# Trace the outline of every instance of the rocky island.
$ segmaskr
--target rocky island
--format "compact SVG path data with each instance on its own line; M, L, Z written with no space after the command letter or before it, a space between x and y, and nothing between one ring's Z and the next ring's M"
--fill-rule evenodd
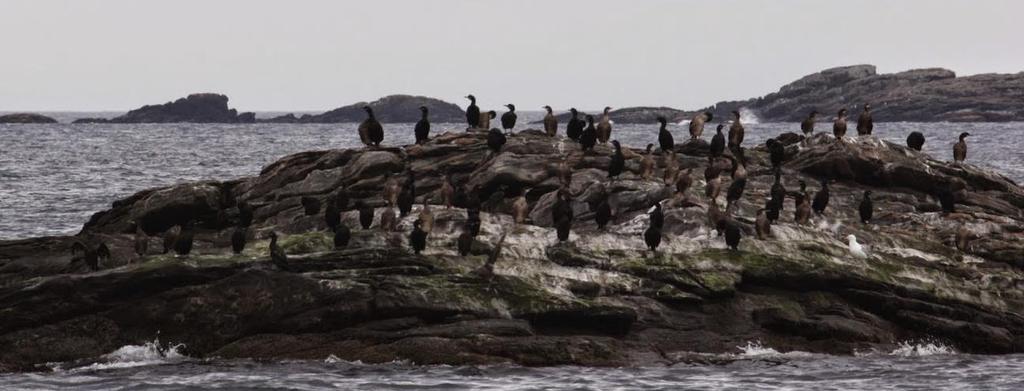
M529 130L511 134L499 154L488 150L485 133L443 132L422 145L302 152L279 159L254 176L221 182L198 182L141 191L92 216L78 235L0 242L0 370L37 371L45 363L83 360L156 338L179 345L192 357L321 360L329 356L372 363L406 360L420 364L490 364L620 366L714 361L752 340L777 349L843 354L890 349L901 341L938 340L966 353L1024 353L1024 190L1005 177L969 164L954 164L869 136L838 143L827 133L802 142L799 135L785 135L782 180L791 197L803 180L813 195L820 180L832 181L829 209L806 225L794 223L792 198L787 197L781 217L764 240L754 238L754 215L763 206L773 180L767 150L759 145L746 149L749 182L733 213L744 237L735 252L707 225L710 200L704 196L707 144L699 140L677 145L678 155L656 153L653 179L639 175L642 152L632 150L623 175L607 180L611 149L605 144L584 155L572 141ZM465 208L440 206L439 190L446 172L460 188L477 189L483 204L481 229L467 256L459 256L454 246L467 215ZM379 228L385 182L414 173L416 208L389 232ZM575 216L569 241L558 242L550 219L563 160L574 171L568 187ZM341 188L352 198L340 212L353 237L347 247L335 250L322 213L308 206L330 203ZM183 258L159 253L162 233L188 220L195 221L195 249ZM104 242L112 254L95 272L70 257L74 241ZM427 201L435 219L425 250L417 256L409 248L409 230ZM655 253L647 249L642 238L652 204L664 201L664 240ZM239 204L253 208L247 245L240 255L231 254L230 237L240 222ZM597 229L587 203L608 194L614 216L606 229ZM677 165L695 179L682 195L662 181L664 169ZM275 267L267 253L270 233L275 231L288 258L288 272ZM874 191L875 219L864 225L856 216L862 191ZM522 191L529 205L529 220L516 226L510 215L513 198ZM376 208L372 228L360 228L356 200ZM957 209L945 214L933 195L946 188ZM141 258L134 251L135 221L149 249ZM853 255L845 240L851 234L867 249L864 258Z
M14 113L12 114L0 115L0 123L14 123L18 124L39 123L57 123L58 121L50 117L33 113Z
M297 117L293 114L260 120L260 122L281 123L331 123L360 122L365 119L366 114L362 107L367 106L372 108L378 120L387 123L414 123L420 119L419 107L423 106L428 108L431 121L435 123L460 123L465 121L464 111L457 105L437 99L422 96L400 95L389 95L372 102L360 102L334 109L321 114Z
M74 123L250 123L255 122L255 114L250 112L240 114L234 109L228 107L228 96L212 93L198 93L163 104L155 105L148 105L130 111L123 115L111 119L95 118L86 118L75 120Z

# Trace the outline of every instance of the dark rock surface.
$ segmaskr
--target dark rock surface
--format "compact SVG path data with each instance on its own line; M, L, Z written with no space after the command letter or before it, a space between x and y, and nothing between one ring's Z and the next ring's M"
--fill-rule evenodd
M511 135L500 154L489 153L483 132L444 133L424 144L398 148L310 151L284 157L255 176L232 181L190 183L140 192L93 216L76 238L104 241L113 252L97 272L70 261L72 237L46 237L0 243L0 369L33 370L43 363L84 359L155 339L185 345L185 353L197 357L322 359L329 356L372 363L406 359L419 364L630 365L671 364L697 353L729 353L755 339L780 351L797 350L838 354L889 349L904 341L932 337L967 353L1024 353L1024 190L1001 175L972 166L941 162L904 147L868 137L837 142L825 133L788 147L782 182L791 193L805 180L813 196L819 179L834 179L829 209L806 226L794 223L791 197L767 241L753 238L754 213L765 204L772 181L767 152L760 147L747 150L749 180L735 217L745 235L737 251L730 251L706 224L703 170L708 161L695 146L680 145L679 167L695 169L686 202L666 202L664 239L656 254L646 250L642 238L650 204L674 196L661 180L664 160L660 155L654 179L638 177L639 157L626 162L627 171L612 183L605 178L611 150L604 144L585 156L573 142L528 130ZM483 200L504 185L509 196L525 190L533 220L514 226L509 197L481 214L481 232L466 258L454 249L467 211L435 205L433 228L422 256L412 255L406 239L425 197L437 205L442 173L451 172L455 185L477 187ZM403 179L405 171L415 172L417 205L393 233L378 229L386 173ZM189 218L196 219L195 248L188 258L151 253L141 258L133 253L133 219L151 235L149 249L159 249L162 231ZM341 218L353 231L348 249L335 250L322 215L305 216L300 200L310 196L325 202L342 186L352 199ZM553 194L559 187L557 166L564 155L575 171L569 188L576 217L569 242L557 243L550 221ZM238 219L238 200L255 208L248 246L241 255L231 255L229 238ZM585 202L607 191L614 214L607 230L598 230ZM269 262L267 237L272 229L279 234L293 271L281 272ZM872 224L859 223L856 206L864 189L873 190L876 209ZM358 227L355 199L374 205L377 218L369 231ZM957 203L955 213L943 214L933 196L937 189L953 189ZM852 256L844 237L853 234L866 248L868 258ZM494 264L486 267L489 254L504 234L503 249ZM962 248L956 244L960 232L970 233Z
M317 115L304 115L300 117L290 114L262 120L259 122L282 123L327 123L360 122L366 118L366 114L362 107L369 105L373 109L376 117L380 122L405 123L414 123L420 119L419 107L424 105L428 108L430 121L436 123L463 123L465 118L464 112L460 106L437 99L422 96L400 95L389 95L372 102L360 102L345 106Z
M73 123L214 123L251 123L255 121L255 115L251 113L239 113L234 109L228 108L228 97L222 94L208 93L198 93L163 104L155 105L147 105L111 119L91 118L78 119Z
M626 108L616 109L609 111L609 116L615 123L624 124L647 124L656 123L657 116L665 116L670 123L677 123L684 120L689 120L696 113L692 111L686 111L668 107L628 107ZM586 114L590 114L594 116L595 120L599 120L603 112L603 109L590 112L580 111L579 118L584 119ZM555 115L563 129L565 125L571 116L568 112ZM543 121L535 121L536 125Z
M0 123L20 123L24 124L31 123L57 123L58 121L53 118L39 114L29 113L14 113L12 114L0 115Z
M800 122L813 109L820 111L819 120L830 121L841 108L848 108L851 122L855 123L864 103L871 103L875 122L993 121L1024 121L1024 72L1013 74L981 74L957 78L953 71L940 68L918 69L888 74L878 74L874 65L856 65L829 69L806 76L782 87L778 91L762 97L739 101L720 102L712 107L716 117L727 118L730 111L740 108L751 109L762 121L783 122Z

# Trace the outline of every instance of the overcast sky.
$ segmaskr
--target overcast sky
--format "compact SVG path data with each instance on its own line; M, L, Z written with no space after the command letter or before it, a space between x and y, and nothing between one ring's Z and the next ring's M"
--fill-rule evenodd
M1024 1L818 1L662 1L450 0L280 1L0 0L0 110L126 110L150 103L161 103L194 92L221 92L231 97L231 105L241 110L322 110L394 93L428 95L465 105L464 94L475 93L484 107L495 108L510 102L527 111L548 103L556 108L649 105L696 108L726 99L741 99L763 95L798 77L829 67L862 63L876 64L881 73L936 66L950 68L960 75L994 72L1015 73L1024 70Z

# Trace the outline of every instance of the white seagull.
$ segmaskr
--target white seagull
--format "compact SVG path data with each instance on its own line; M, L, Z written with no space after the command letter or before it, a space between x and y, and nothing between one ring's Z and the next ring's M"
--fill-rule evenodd
M855 236L851 234L847 236L849 248L850 252L855 256L859 258L866 259L867 255L864 250L862 246L858 243Z

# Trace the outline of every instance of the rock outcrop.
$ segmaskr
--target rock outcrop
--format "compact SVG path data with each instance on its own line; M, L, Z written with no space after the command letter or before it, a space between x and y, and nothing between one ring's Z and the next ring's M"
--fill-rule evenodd
M366 114L362 107L370 106L374 111L376 117L380 122L403 123L416 123L420 118L419 106L424 106L428 108L431 122L438 123L461 123L465 121L464 111L458 106L438 99L421 96L401 95L389 95L372 102L360 102L334 109L318 115L304 115L300 117L290 114L262 120L259 122L282 123L327 123L360 122L366 118Z
M873 117L876 122L992 121L1024 121L1024 72L1013 74L982 74L957 78L953 71L939 68L919 69L889 74L878 74L874 65L856 65L828 69L802 78L784 86L777 92L749 100L719 102L711 108L717 117L728 118L728 112L741 107L754 111L762 121L785 122L800 122L812 109L817 109L824 118L833 118L840 108L848 108L852 119L856 119L864 102L872 104Z
M697 112L686 111L668 107L628 107L624 108L611 110L609 113L610 118L616 123L623 124L649 124L656 123L657 116L665 116L670 123L678 123L685 120L689 120ZM571 115L567 112L556 115L562 127L567 123ZM604 110L597 110L593 112L580 112L580 119L584 118L586 114L594 115L595 119L599 119ZM535 121L536 125L543 121Z
M31 113L14 113L12 114L0 115L0 123L15 123L19 124L40 123L58 123L56 119L43 115Z
M163 104L155 105L147 105L111 119L93 118L78 119L73 123L250 123L255 122L255 113L248 112L239 114L236 110L228 107L228 97L222 94L208 93L198 93Z
M153 339L185 345L184 352L195 357L323 359L328 356L367 362L406 360L421 364L642 365L701 360L705 353L732 352L753 339L781 351L798 350L838 354L889 349L902 341L932 338L972 353L1024 353L1024 190L1007 178L971 165L956 165L871 137L837 142L824 133L800 145L798 136L788 136L782 181L792 195L805 180L813 197L820 179L834 180L826 214L807 225L795 224L791 197L767 241L754 238L753 219L768 195L772 179L766 151L760 147L747 150L749 181L736 209L736 220L745 236L737 251L726 250L723 241L707 225L703 149L688 142L678 146L680 167L694 169L694 185L680 198L660 180L640 178L638 160L627 161L627 172L612 182L605 177L611 151L604 144L583 155L572 141L529 130L510 135L500 154L490 153L483 133L444 133L424 144L398 148L310 151L284 157L255 176L232 181L191 183L140 192L93 216L77 237L106 242L114 255L95 272L70 261L70 236L0 242L0 368L31 370L43 363L85 359ZM485 201L503 187L507 197L525 190L532 220L515 226L510 215L512 198L484 202L481 232L467 257L454 251L467 211L434 205L435 222L423 255L412 255L407 236L424 198L437 204L442 173L451 173L456 184L477 190ZM417 206L395 232L359 228L353 202L361 199L382 212L384 175L415 172ZM133 219L151 236L149 248L159 248L161 231L188 218L196 221L196 247L189 257L133 253ZM325 202L341 187L353 198L341 217L354 234L348 249L334 251L322 214L306 216L301 199L309 196ZM576 217L569 242L557 243L550 221L553 193L560 187L556 168L564 155L575 169L569 186ZM648 225L647 208L666 199L664 239L656 254L645 249L641 234ZM241 255L231 255L228 238L239 219L238 200L255 208L248 246ZM586 203L603 191L609 193L614 216L607 229L598 231ZM292 271L278 271L268 259L269 231L278 231ZM870 224L860 224L856 209L864 189L874 191L875 216ZM944 190L952 192L957 211L944 214L932 195ZM844 239L852 234L867 248L867 258L852 256ZM487 262L501 236L504 243L493 265ZM657 179L666 165L658 155Z

